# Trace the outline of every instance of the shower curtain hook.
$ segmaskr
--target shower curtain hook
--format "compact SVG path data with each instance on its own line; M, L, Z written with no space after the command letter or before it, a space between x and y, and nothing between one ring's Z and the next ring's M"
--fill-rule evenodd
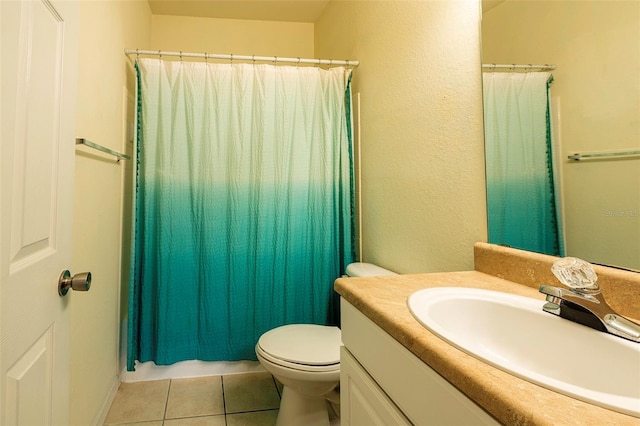
M299 57L297 57L298 60L296 66L299 67L301 60L301 58Z
M180 62L184 61L183 60L182 51L179 52Z
M205 63L208 63L208 54L206 51L204 54Z
M274 56L274 65L277 65L278 59L278 57L276 56Z
M232 66L233 62L233 54L230 54L230 63Z
M140 49L136 48L136 60L140 59L139 58L139 50Z
M253 65L255 65L255 53L254 55L253 53L252 58Z
M159 59L162 59L162 55L161 50L158 50Z

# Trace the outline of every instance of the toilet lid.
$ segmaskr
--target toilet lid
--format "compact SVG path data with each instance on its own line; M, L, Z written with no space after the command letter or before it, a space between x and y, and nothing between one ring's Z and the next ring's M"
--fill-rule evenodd
M293 363L305 365L328 365L339 364L340 360L341 332L337 327L308 324L295 324L278 327L263 334L259 339L258 344L263 351L276 358Z

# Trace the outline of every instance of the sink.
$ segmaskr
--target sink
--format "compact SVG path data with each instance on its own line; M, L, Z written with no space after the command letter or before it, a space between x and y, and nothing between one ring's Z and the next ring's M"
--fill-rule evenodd
M580 400L640 418L640 344L588 328L542 311L545 301L516 295L475 288L439 287L417 291L408 298L408 307L415 318L429 330L459 349L500 369L533 383Z

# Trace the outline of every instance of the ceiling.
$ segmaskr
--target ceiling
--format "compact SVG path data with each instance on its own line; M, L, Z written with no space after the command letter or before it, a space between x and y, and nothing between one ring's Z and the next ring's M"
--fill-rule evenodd
M330 0L148 0L152 13L158 15L170 15L200 17L233 19L298 22L314 23ZM506 0L482 0L482 8L485 12Z
M482 11L485 12L505 1L506 0L482 0Z
M331 0L148 0L152 14L233 19L279 21L312 23L319 17L327 4Z

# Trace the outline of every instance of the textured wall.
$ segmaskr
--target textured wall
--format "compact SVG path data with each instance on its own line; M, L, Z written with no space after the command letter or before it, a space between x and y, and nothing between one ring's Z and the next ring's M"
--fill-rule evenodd
M92 287L88 293L74 292L68 296L71 307L71 345L70 422L75 425L97 424L105 414L112 395L119 383L118 341L121 274L123 178L125 169L132 166L130 161L115 162L113 157L85 148L77 148L75 163L74 216L72 259L71 272L91 271L93 275ZM131 148L126 133L127 84L132 88L132 71L124 54L124 48L147 48L149 42L151 17L147 1L99 1L81 2L77 116L76 135L121 152L130 152Z
M340 59L345 58L360 60L361 64L354 72L354 93L361 92L361 121L363 260L403 273L473 269L473 242L487 240L480 56L480 4L475 0L464 1L331 1L315 26L315 49L317 57Z
M151 48L170 51L201 52L246 55L255 55L293 57L313 57L313 24L307 23L259 21L174 16L162 15L154 15L152 19L152 29Z

